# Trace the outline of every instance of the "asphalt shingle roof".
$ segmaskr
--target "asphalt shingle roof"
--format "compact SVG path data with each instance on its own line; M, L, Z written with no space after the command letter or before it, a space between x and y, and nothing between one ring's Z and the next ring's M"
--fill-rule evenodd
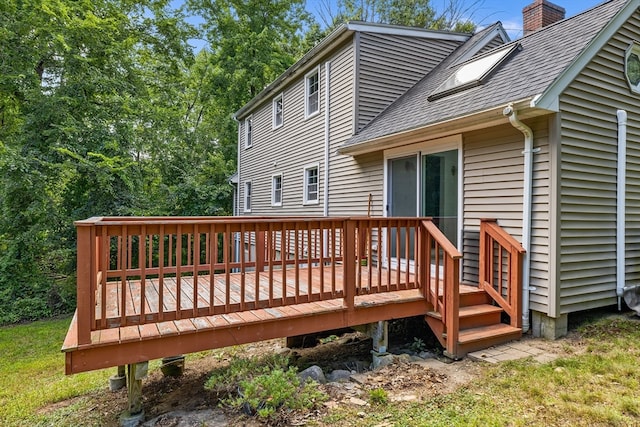
M610 0L587 11L544 28L512 42L521 44L521 50L513 54L499 66L497 70L481 85L430 102L426 99L445 80L462 65L455 62L474 42L474 37L455 51L438 66L355 135L345 143L344 148L352 145L464 116L535 96L545 91L578 56L625 4L625 0Z

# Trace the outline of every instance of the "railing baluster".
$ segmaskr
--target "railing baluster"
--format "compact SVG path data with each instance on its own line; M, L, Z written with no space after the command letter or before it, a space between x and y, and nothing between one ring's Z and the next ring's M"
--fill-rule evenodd
M164 278L165 256L164 250L165 250L164 242L165 238L165 227L162 223L159 228L159 234L158 238L159 242L158 247L159 254L158 255L158 267L159 271L158 278L158 293L159 297L158 304L158 315L159 321L164 321ZM171 255L169 251L168 257L170 258Z
M225 229L223 236L223 260L225 275L226 290L225 297L225 311L228 312L230 311L231 291L232 290L231 281L229 259L229 239L231 232L231 228L229 223L227 223Z
M182 315L181 292L181 284L182 250L182 240L183 238L181 225L178 225L176 235L176 260L175 264L176 270L176 277L175 275L176 283L176 319L181 319Z
M215 305L215 283L216 279L215 274L215 264L217 264L217 242L218 240L214 225L212 223L209 228L209 240L208 245L210 248L208 249L209 257L210 268L209 275L209 305L208 314L213 316ZM244 255L244 251L241 246L240 251L242 256ZM242 242L239 243L242 245Z
M100 329L105 329L107 326L106 318L107 296L107 273L109 269L110 241L110 236L107 235L107 226L101 226L101 235L102 243L101 251L102 257L100 269L102 273L100 286L101 286L100 320Z
M123 225L121 228L121 233L123 241L122 250L121 260L122 264L121 277L120 309L120 321L122 326L126 326L126 315L127 275L127 268L129 265L129 260L126 255L129 254L128 248L130 247L129 241L129 237L127 233L127 226Z
M198 292L199 276L200 254L200 240L201 238L198 226L198 224L194 224L193 243L193 280L192 278L193 286L193 309L192 313L193 317L197 317L198 313Z
M245 274L243 274L246 270L244 256L244 254L241 254L240 259L240 270L242 274L240 276L240 289L241 287L240 294L241 292L240 299L240 309L245 311L246 293L246 279ZM244 239L246 226L243 222L240 226L240 239Z
M146 272L145 268L146 262L145 258L146 250L146 226L142 225L141 229L141 233L138 237L139 242L139 246L138 250L139 256L138 264L140 268L140 307L139 311L140 315L140 323L144 323L145 312L146 294Z

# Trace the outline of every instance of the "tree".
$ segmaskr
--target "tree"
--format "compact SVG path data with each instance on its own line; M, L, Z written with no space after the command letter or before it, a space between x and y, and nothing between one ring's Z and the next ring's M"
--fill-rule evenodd
M469 5L462 0L446 0L443 8L440 12L434 8L430 0L338 0L335 11L327 0L326 0L321 3L321 18L328 32L344 21L351 20L426 28L438 30L445 30L463 32L473 32L476 27L472 20L474 11L478 9L484 0L471 0Z
M73 221L96 215L136 214L153 211L153 188L160 179L150 155L161 142L169 143L181 137L180 127L172 125L180 106L179 92L182 75L191 63L193 54L186 41L192 32L177 13L170 10L168 0L131 1L127 0L5 0L0 7L0 157L4 173L0 180L0 322L41 317L68 310L73 304L75 237Z
M202 121L200 125L207 126L209 136L215 139L223 151L227 161L236 160L237 127L232 118L232 114L256 95L290 66L304 53L303 36L304 27L310 22L310 17L304 9L304 0L286 0L274 2L261 0L189 0L188 5L189 9L204 19L201 29L202 35L211 47L205 58L208 64L200 84L202 92L206 92L209 102L203 104Z

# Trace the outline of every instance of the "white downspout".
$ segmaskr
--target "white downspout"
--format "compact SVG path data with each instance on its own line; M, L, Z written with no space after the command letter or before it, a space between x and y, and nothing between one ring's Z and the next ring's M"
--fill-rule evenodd
M616 283L617 281L616 293L618 300L618 310L621 310L621 303L624 289L626 282L625 261L626 213L626 163L627 141L627 112L624 110L617 110L618 138L617 175L617 197L616 242Z
M518 119L516 110L514 109L513 104L509 104L503 111L504 115L509 118L510 124L524 134L524 167L523 200L522 239L522 245L525 250L523 262L523 283L522 306L522 315L523 333L526 333L529 329L530 318L529 314L530 306L530 290L534 289L529 286L530 276L531 225L532 207L533 163L533 153L539 151L533 149L533 134L532 130Z
M324 198L324 207L323 214L325 217L329 216L329 172L330 150L330 80L331 62L327 61L325 64L325 99L324 142Z

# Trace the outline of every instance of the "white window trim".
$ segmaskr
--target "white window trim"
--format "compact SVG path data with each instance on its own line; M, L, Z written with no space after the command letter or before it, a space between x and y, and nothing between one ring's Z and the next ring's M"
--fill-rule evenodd
M313 164L309 164L304 166L303 179L303 205L314 205L319 204L320 198L320 174L319 163L315 163ZM312 169L316 169L317 171L317 198L309 200L307 197L308 195L307 189L308 187L308 176L307 172Z
M283 202L283 175L282 173L272 174L271 195L271 205L275 207L279 207L282 206ZM280 201L278 202L275 201L275 179L280 176Z
M320 65L313 70L305 75L304 81L305 95L304 101L305 115L305 119L313 117L320 113L320 96L321 90L320 69ZM313 112L309 112L309 88L308 81L310 76L315 75L313 74L317 74L318 80L318 89L317 93L318 99L317 110Z
M253 125L252 121L253 119L253 115L250 115L245 119L244 124L245 148L246 149L251 148L253 144ZM249 132L249 123L251 123L251 135ZM251 141L249 141L249 136L251 136Z
M247 180L249 181L245 181L244 185L243 202L243 211L248 213L251 212L251 203L253 196L253 189L252 180ZM249 203L247 203L247 186L250 186L251 188Z
M280 93L280 94L273 98L272 101L272 129L274 130L279 128L283 126L284 122L284 100L283 93ZM276 116L277 108L276 108L278 100L280 100L281 104L281 121L278 125L276 122Z

